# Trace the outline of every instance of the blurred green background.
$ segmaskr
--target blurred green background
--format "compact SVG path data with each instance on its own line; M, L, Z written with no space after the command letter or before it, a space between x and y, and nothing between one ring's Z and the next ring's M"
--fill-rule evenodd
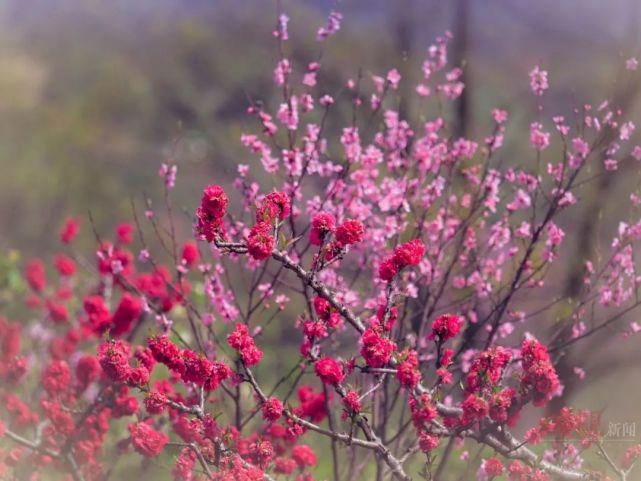
M101 232L109 232L117 222L131 218L130 199L141 201L143 193L160 200L161 183L156 174L163 159L178 164L177 203L191 213L206 182L230 183L239 163L257 162L239 143L241 132L255 129L245 113L250 99L260 99L273 106L279 99L271 77L278 53L271 33L278 10L274 0L0 0L0 253L17 248L26 255L48 255L56 249L58 229L66 215L80 216L86 228L90 209ZM318 53L315 33L332 7L342 11L345 18L340 34L329 42L319 80L326 92L334 93L361 69L366 77L397 67L404 76L403 88L410 90L417 80L428 43L448 29L456 34L451 55L466 66L465 104L455 117L460 133L478 140L488 132L492 107L506 108L511 116L504 159L517 165L531 161L526 131L536 106L528 86L527 74L536 63L550 71L551 90L545 99L546 115L571 114L574 107L608 98L627 109L629 119L640 122L638 79L623 70L626 58L641 55L641 2L634 0L372 0L320 1L282 0L283 9L290 15L291 58L302 67ZM637 169L623 169L602 181L591 183L582 190L583 206L564 219L571 249L579 249L577 256L568 256L558 279L564 292L571 296L576 268L572 259L597 257L609 241L620 215L628 210L627 194L639 181ZM638 418L640 347L636 339L614 345L610 342L587 343L574 354L594 382L586 394L579 385L568 392L582 404L607 409L617 422ZM338 131L342 127L340 111L328 130ZM418 114L416 104L402 104L403 112ZM92 236L84 236L85 248L93 244ZM184 216L185 237L190 221Z

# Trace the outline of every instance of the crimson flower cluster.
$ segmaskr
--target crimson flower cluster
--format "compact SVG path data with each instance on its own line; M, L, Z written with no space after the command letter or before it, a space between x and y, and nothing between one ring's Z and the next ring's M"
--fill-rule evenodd
M379 277L385 281L390 281L404 268L410 266L415 266L419 264L425 252L425 247L421 239L415 239L397 247L392 255L384 260L379 267Z
M229 345L239 353L245 365L250 366L258 364L263 356L263 352L256 346L253 338L249 334L248 327L243 324L237 324L235 329L227 338Z

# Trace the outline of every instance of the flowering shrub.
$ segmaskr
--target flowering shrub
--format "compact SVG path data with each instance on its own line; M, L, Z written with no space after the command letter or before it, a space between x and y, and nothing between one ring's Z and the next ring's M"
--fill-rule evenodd
M573 327L571 336L551 335L532 323L564 298L550 303L550 273L561 254L565 235L557 217L578 202L580 186L591 179L588 165L603 161L607 171L641 158L641 148L628 145L634 125L624 121L617 105L586 106L572 118L546 118L542 102L549 87L547 72L536 66L529 76L533 98L542 107L530 130L532 161L522 168L501 161L508 112L493 110L493 130L479 141L451 137L446 119L428 108L422 121L406 119L393 107L402 76L395 70L364 80L347 80L344 92L334 97L320 88L321 60L300 71L286 55L288 17L280 15L274 34L282 52L272 76L284 99L273 113L260 102L248 107L257 129L241 136L252 165L240 164L233 188L207 184L194 211L193 239L175 232L170 193L177 180L177 166L164 163L160 170L167 199L167 211L149 209L129 223L119 224L112 242L97 235L96 261L87 261L73 246L81 224L70 218L60 232L61 252L53 258L54 279L40 258L25 265L31 323L0 318L1 474L9 479L39 479L46 473L73 480L106 480L121 458L170 456L170 476L178 480L312 480L318 464L332 465L334 480L364 478L409 480L444 472L457 451L462 460L480 443L476 477L481 480L607 479L606 472L627 480L641 447L630 447L619 462L607 453L595 414L567 407L536 420L522 414L527 406L544 407L564 389L554 364L572 344L617 325L623 333L639 330L619 320L639 303L634 249L641 237L641 222L623 218L604 265L586 263L583 288L564 321ZM429 47L416 99L454 102L463 90L460 68L447 64L448 34ZM288 343L273 343L277 317L297 318L293 368L279 372ZM350 103L354 116L337 139L327 138L327 122L337 101ZM342 17L334 11L317 35L321 46L339 31ZM591 450L604 457L603 467L582 462ZM259 182L261 169L269 174L274 189L264 189ZM159 246L156 253L148 242L149 225Z

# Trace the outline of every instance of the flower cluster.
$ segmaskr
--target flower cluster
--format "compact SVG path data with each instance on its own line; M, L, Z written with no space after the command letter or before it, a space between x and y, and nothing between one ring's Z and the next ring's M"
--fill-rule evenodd
M453 338L458 334L462 326L463 321L460 316L452 314L447 314L436 317L432 325L432 330L429 336L430 341L436 339L440 342L443 342Z
M253 338L249 334L248 327L243 324L237 324L235 329L227 338L228 344L239 353L245 365L250 366L258 364L263 356L263 352L256 346Z
M403 244L395 248L393 255L385 259L379 266L379 277L385 281L390 281L404 268L410 266L415 266L419 264L425 252L425 247L421 239L416 239Z
M385 366L389 363L391 358L397 347L395 343L385 336L376 325L367 329L363 334L361 338L361 348L360 352L369 367L380 368Z
M344 373L340 364L336 360L326 356L315 363L314 368L316 375L320 378L323 383L333 385L340 383L344 377Z
M144 422L140 422L127 426L131 435L131 441L136 451L146 457L155 457L159 455L169 439L165 433L154 430L152 426Z
M224 233L224 218L226 214L229 201L227 196L222 187L218 185L208 185L203 191L200 205L196 212L196 233L203 238L210 242L214 241L218 236Z
M521 352L522 364L524 373L521 379L521 384L524 389L531 391L535 405L545 405L553 396L557 394L561 386L555 369L551 362L547 348L536 339L525 339L521 347Z

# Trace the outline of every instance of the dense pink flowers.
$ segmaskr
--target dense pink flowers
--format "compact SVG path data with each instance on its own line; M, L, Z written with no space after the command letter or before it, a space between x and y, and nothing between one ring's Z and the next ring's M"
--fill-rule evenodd
M543 130L543 125L539 122L533 122L530 127L530 140L532 147L539 151L546 149L550 143L550 133Z
M97 336L101 335L109 329L112 319L104 299L102 296L95 295L84 298L83 306L86 316L86 328Z
M310 386L304 385L299 388L297 393L300 404L294 410L295 414L309 419L315 422L320 422L327 417L326 400L324 392L317 392Z
M83 355L78 361L76 365L75 372L79 390L83 391L88 387L90 383L98 379L101 368L99 361L94 356L88 355Z
M410 410L412 415L412 421L416 429L420 431L428 427L430 422L437 417L437 411L435 406L428 394L423 394L418 397L411 397L409 401Z
M210 377L213 369L212 363L203 355L188 349L184 349L181 353L184 368L181 375L183 380L188 383L193 383L199 386L204 386L207 381Z
M499 459L495 457L491 457L483 460L477 474L477 478L480 479L491 480L503 474L504 468L503 463Z
M393 257L385 260L380 264L378 272L380 278L385 281L391 281L397 274L399 270L398 266Z
M156 391L152 391L145 397L144 401L145 407L148 413L153 414L158 414L162 413L165 408L167 404L167 397L163 393Z
M184 361L181 355L180 349L166 336L160 335L148 339L147 343L153 357L156 361L165 365L170 369L178 373L182 373L184 370Z
M621 466L625 469L629 469L633 464L635 460L641 456L641 444L637 444L628 448L624 453L621 460Z

